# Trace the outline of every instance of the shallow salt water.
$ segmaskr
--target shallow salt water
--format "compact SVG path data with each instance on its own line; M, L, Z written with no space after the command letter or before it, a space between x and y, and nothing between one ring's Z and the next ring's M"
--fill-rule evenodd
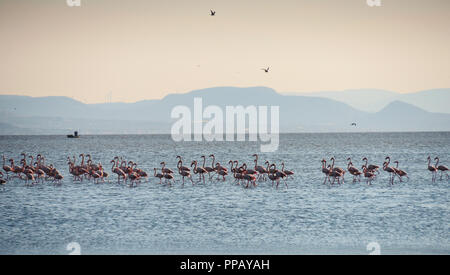
M284 161L287 169L295 172L295 178L287 181L289 187L281 186L277 189L268 182L258 182L259 186L247 189L234 184L230 176L226 182L215 181L193 186L188 182L182 187L179 180L173 187L158 184L159 180L150 176L150 182L131 188L124 184L117 184L116 178L110 178L109 182L96 185L92 182L74 183L68 172L67 157L82 153L92 154L94 162L101 162L110 173L110 160L117 155L136 162L151 175L161 161L166 161L167 166L175 170L177 155L182 155L187 167L194 158L201 163L200 156L215 153L217 161L226 164L231 158L253 165L253 154L259 152L259 144L252 142L173 142L169 135L106 136L83 136L78 139L68 139L64 136L0 136L0 153L19 162L21 152L46 155L46 164L52 163L65 177L61 186L46 183L28 187L20 180L10 180L0 194L0 254L68 254L67 245L73 241L80 244L82 254L242 254L368 254L367 243L378 242L382 254L423 254L450 254L450 226L449 182L445 179L431 183L431 175L427 170L427 156L440 156L442 164L450 165L450 133L440 133L281 134L279 150L273 153L260 153L260 165L266 160L279 164ZM363 156L368 157L370 163L381 165L387 155L400 162L400 167L410 175L410 181L389 186L387 173L382 171L371 187L362 182L353 183L347 173L345 185L322 185L321 159L336 156L336 166L346 168L346 158L351 156L356 167L361 168Z

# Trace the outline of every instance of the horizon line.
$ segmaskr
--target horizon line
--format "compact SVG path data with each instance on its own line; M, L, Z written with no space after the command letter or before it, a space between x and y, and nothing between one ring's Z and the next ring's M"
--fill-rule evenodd
M2 94L0 91L0 96L12 96L33 98L37 99L42 98L49 98L56 97L69 98L78 102L89 105L108 104L115 104L119 103L124 104L132 104L145 101L158 100L162 100L170 95L179 95L188 94L196 91L200 91L209 89L226 88L236 88L241 89L258 88L262 88L271 89L279 95L284 96L302 96L303 93L306 96L312 96L317 93L335 93L353 91L359 91L368 90L393 93L400 95L413 94L429 91L440 90L450 90L450 87L446 88L433 88L415 91L410 92L402 93L395 91L376 88L352 88L340 90L322 90L316 91L286 92L280 92L273 88L266 86L212 86L210 87L195 89L183 92L178 92L168 93L161 98L147 99L143 99L135 101L129 102L120 101L104 102L96 102L92 103L86 102L71 96L63 95L36 96L20 94L10 94L12 93Z

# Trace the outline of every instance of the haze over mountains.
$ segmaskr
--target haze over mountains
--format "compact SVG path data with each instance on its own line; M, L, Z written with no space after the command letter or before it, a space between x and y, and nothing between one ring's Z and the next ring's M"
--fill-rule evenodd
M160 100L147 100L131 103L85 104L67 97L49 97L35 98L24 96L0 95L0 134L68 134L76 130L82 134L135 134L168 133L176 120L169 117L174 106L181 105L188 106L192 110L195 96L203 99L203 110L209 105L218 105L225 113L225 106L249 105L264 106L280 106L280 132L341 132L364 131L450 131L450 111L444 106L450 102L450 89L426 91L414 94L392 96L391 92L373 91L364 91L359 94L355 91L335 92L329 97L338 96L334 99L326 98L325 94L291 95L282 95L269 88L261 87L238 88L234 87L217 87L193 91L185 94L170 94ZM373 93L378 95L366 103L363 97ZM440 112L429 112L430 108L434 108ZM349 104L337 100L348 100ZM358 123L356 127L350 125L354 122Z
M400 101L414 105L430 112L445 113L450 113L449 102L450 104L450 89L439 89L427 90L413 93L401 94L390 91L371 89L360 89L356 90L332 91L327 91L311 93L284 93L287 95L292 95L309 96L333 99L337 101L344 102L357 109L368 112L378 112L388 104L394 101Z

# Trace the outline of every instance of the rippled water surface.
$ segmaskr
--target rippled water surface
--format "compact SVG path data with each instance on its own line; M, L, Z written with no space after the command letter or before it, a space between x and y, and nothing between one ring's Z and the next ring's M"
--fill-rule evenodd
M162 135L120 136L84 136L78 139L68 139L63 136L0 136L0 153L19 161L21 152L46 155L46 164L52 163L65 177L61 186L45 183L30 187L20 180L10 180L0 192L0 254L28 253L67 254L66 245L71 242L79 242L83 254L99 253L192 254L269 254L352 253L368 254L366 247L369 242L379 242L382 253L450 253L450 226L449 181L445 179L432 183L426 160L428 155L441 157L441 163L450 165L450 133L367 133L363 134L290 134L281 136L279 150L274 153L260 153L260 162L267 160L278 163L285 162L286 168L295 172L294 179L287 181L288 187L273 188L269 182L259 182L257 187L247 189L233 183L230 176L225 182L217 181L194 185L176 182L175 186L160 185L155 177L133 189L112 179L105 183L97 184L90 182L74 183L68 172L67 157L88 152L110 172L109 161L116 155L132 160L149 173L163 161L173 170L176 166L175 155L182 155L186 163L203 155L216 154L216 160L224 164L233 159L252 164L252 153L259 153L259 144L249 142L173 142L169 136ZM354 164L360 169L364 155L370 162L381 165L387 155L400 162L400 167L410 175L410 181L389 186L387 173L383 171L370 187L363 182L352 183L348 174L344 185L323 185L320 159L335 156L337 166L346 167L346 157L352 157Z

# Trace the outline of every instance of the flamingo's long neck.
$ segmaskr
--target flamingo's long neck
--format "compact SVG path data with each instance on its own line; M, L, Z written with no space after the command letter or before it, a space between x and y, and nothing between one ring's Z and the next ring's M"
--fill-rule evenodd
M202 167L205 167L206 157L203 157L203 163Z
M215 160L215 156L213 154L212 157L212 166L210 167L214 167Z
M437 163L436 161L435 167L438 167L439 159L438 157L437 159Z
M332 162L331 169L333 169L334 168L335 160L333 157Z

